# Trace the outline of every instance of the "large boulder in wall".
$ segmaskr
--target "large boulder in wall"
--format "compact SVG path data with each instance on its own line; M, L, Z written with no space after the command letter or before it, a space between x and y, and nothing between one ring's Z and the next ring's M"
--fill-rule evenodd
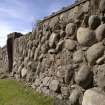
M76 84L77 84L84 88L90 87L91 84L93 79L93 74L90 67L86 64L83 64L80 68L78 72L77 72L75 76L75 80Z
M84 93L83 102L82 100L82 105L105 105L105 92L103 91L99 88L91 88L93 89L86 90L86 92Z
M78 41L80 45L85 46L90 46L95 43L96 38L95 37L95 32L87 28L81 27L77 30L77 41Z
M105 39L105 24L100 25L96 30L95 33L96 33L96 37L97 41L99 41L103 40L104 37Z
M97 43L90 47L87 51L86 57L89 64L93 64L97 62L95 61L100 57L101 57L104 52L105 48L105 47L102 42L98 42L100 43Z
M89 24L89 28L94 30L95 29L101 24L101 22L100 17L96 15L91 15L93 16L90 16L88 23Z

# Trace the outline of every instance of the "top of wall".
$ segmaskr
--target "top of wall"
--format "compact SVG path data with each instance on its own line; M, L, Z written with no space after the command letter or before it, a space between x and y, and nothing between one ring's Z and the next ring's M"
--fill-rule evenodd
M39 22L41 23L45 22L45 21L50 19L54 17L67 11L68 11L76 6L77 6L88 1L91 1L89 0L79 0L73 4L63 8L60 10L51 14L50 16L44 17L44 19Z

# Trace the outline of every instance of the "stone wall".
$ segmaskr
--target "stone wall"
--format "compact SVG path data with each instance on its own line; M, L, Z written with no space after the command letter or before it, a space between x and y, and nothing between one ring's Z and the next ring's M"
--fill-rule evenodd
M34 57L35 50L36 46L34 42L35 42L35 40L31 34L32 33L29 33L26 35L16 39L14 43L14 47L13 50L14 48L13 53L14 51L13 56L13 72L12 70L13 75L15 75L17 79L20 79L20 75L21 77L20 73L22 68L27 68L28 64L30 61L34 63L33 59L34 60L33 56Z
M67 105L88 105L92 104L97 103L96 105L104 105L105 93L104 91L105 85L105 35L104 37L105 31L105 18L103 12L102 6L97 5L100 0L94 0L94 2L90 0L81 0L73 5L55 13L51 16L47 17L38 24L36 28L32 30L32 32L15 39L13 43L13 63L12 76L19 80L23 80L27 82L37 91L46 95L50 95L51 96L56 97L61 100L66 100ZM102 98L99 100L98 94ZM94 99L95 96L97 96L97 100ZM105 0L101 1L102 2Z
M2 48L0 48L0 73L2 73L8 71L8 57L7 50L7 46L6 46Z
M17 38L14 43L14 49L13 60L14 62L13 67L13 71L16 72L20 71L23 67L28 68L30 67L26 67L31 64L29 63L35 63L33 64L39 65L40 60L38 59L42 59L44 55L48 56L47 58L48 60L51 55L53 59L52 53L50 56L46 50L46 49L49 50L48 42L50 36L52 32L57 31L58 35L60 32L62 36L64 34L61 39L59 39L57 43L64 37L65 37L65 28L67 24L67 23L71 22L78 21L78 19L81 21L84 16L84 14L87 14L89 10L89 1L85 1L87 0L84 1L79 3L77 3L71 6L66 8L67 9L66 11L62 10L56 13L58 14L53 16L52 15L48 17L42 21L41 22L36 28L37 29L33 29L32 33L30 33L26 35L21 37L22 38ZM67 61L63 61L63 57L62 59L62 66L64 62L65 65ZM38 67L34 67L32 68L38 71L36 72L40 72L36 69L38 69ZM79 10L82 13L78 14ZM17 77L21 75L16 76ZM78 18L82 18L80 19ZM44 52L45 54L43 54ZM44 61L43 62L44 64ZM28 63L30 64L27 64Z

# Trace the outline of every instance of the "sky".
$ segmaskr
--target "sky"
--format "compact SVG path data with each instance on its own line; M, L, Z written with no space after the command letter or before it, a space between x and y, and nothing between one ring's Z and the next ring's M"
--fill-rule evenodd
M3 47L6 43L7 36L9 33L16 32L20 32L24 34L25 33L32 31L32 28L35 22L40 19L44 19L42 18L49 15L53 12L55 12L59 10L64 6L67 6L73 3L75 1L73 0L0 0L0 46Z

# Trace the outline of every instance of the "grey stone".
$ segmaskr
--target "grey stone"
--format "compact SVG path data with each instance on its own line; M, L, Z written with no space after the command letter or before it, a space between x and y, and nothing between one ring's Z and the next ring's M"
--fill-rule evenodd
M27 55L27 51L26 53L25 49L23 49L23 56L26 57Z
M29 61L27 65L27 68L30 70L31 69L32 61Z
M81 105L81 100L83 93L82 95L82 90L81 90L78 88L74 89L73 89L71 93L69 99L70 101L70 105Z
M20 73L23 67L24 67L23 64L21 64L18 69L18 73Z
M48 86L49 86L51 79L51 77L45 77L43 80L43 85L47 87Z
M28 70L25 68L24 67L21 71L21 74L22 78L26 77Z
M54 91L54 92L58 91L59 87L59 81L57 80L52 80L49 86L50 90Z
M58 43L56 47L56 51L58 52L62 50L64 42L64 40L62 40L59 42Z
M22 54L23 48L22 50L22 46L19 46L19 53Z
M97 86L101 88L105 88L105 64L100 64L102 65L96 65L93 67L94 75L94 82L95 86Z
M30 48L28 51L28 58L30 58L31 50Z
M15 60L13 63L13 67L15 67L17 65Z
M95 36L95 32L87 28L80 27L77 31L77 39L80 45L86 46L90 46L95 43L96 40Z
M50 94L50 90L46 87L42 87L41 89L42 93L45 93L43 94L49 96Z
M47 53L47 52L49 48L48 41L46 41L41 47L41 51L43 54Z
M84 93L82 105L105 105L105 91L104 93L101 89L97 88L94 88L90 89L85 91L87 92Z
M38 58L40 49L41 49L41 45L39 44L35 51L34 58L35 62Z
M89 64L93 64L97 62L96 61L101 55L102 57L102 55L104 52L105 47L104 47L103 43L99 42L100 43L97 43L90 47L87 51L87 60Z
M67 24L66 28L66 32L67 36L72 36L76 31L76 25L74 23L70 23L68 24Z
M27 56L24 60L24 65L26 66L28 64L29 58Z
M101 89L105 89L105 74L103 73L100 75L99 76L97 79L97 83L98 87L103 88Z
M58 69L57 73L57 77L62 78L66 77L65 76L65 67L64 66L60 66L56 69ZM59 61L59 60L58 59L58 61ZM60 64L59 63L59 65L60 65Z
M65 48L71 51L72 49L73 51L76 47L76 44L74 40L68 39L67 38L64 42L64 48Z
M88 24L89 24L89 28L92 29L96 29L101 23L100 17L96 15L91 15L93 16L90 16Z
M75 78L75 82L79 85L84 88L88 88L91 84L93 79L93 72L92 74L91 69L88 65L84 64L80 67L80 68L78 72L76 73Z
M42 45L46 40L46 37L44 35L41 40Z
M76 51L73 55L73 61L76 63L82 62L83 60L84 54L82 50L80 50Z
M32 89L36 89L36 85L35 87L34 83L31 85Z
M42 94L41 87L37 87L36 90L36 92L40 93L41 94Z
M20 79L20 75L19 74L15 74L14 76L17 81L21 80Z
M32 48L32 41L30 39L27 45L28 45L28 48Z
M64 22L67 22L68 20L68 13L64 13L60 15L60 20Z
M49 23L50 28L54 29L55 25L58 23L59 19L58 17L54 17L54 19L53 17Z
M105 59L105 56L103 56L96 61L97 64L101 64L104 63Z
M35 78L34 79L34 75L32 71L28 71L27 73L26 80L28 82L33 82Z
M39 74L40 74L42 66L40 62L39 62L36 69L36 73L35 73L37 77Z
M60 99L60 101L63 99L62 94L59 94L55 97L59 99ZM59 103L58 102L58 104L59 104ZM54 103L54 105L55 105L55 104ZM61 105L61 104L60 103L60 105Z
M57 40L57 36L59 36L55 33L52 33L49 39L49 45L52 49L55 45L55 41Z
M96 30L95 33L96 33L96 37L97 41L99 41L103 40L104 37L105 39L105 24L100 25Z
M33 59L34 57L34 51L31 50L30 53L30 58Z
M67 87L61 87L61 91L62 95L64 98L68 98L70 93L69 92L69 88Z
M73 78L74 70L72 66L73 65L68 65L64 68L66 69L65 72L65 78L64 79L66 84L69 84L72 78Z
M105 11L105 0L101 0L100 3L99 8L102 13L104 13Z
M41 85L41 80L40 79L36 79L34 83L33 82L33 86L37 87Z
M44 57L44 56L43 52L39 57L39 59L37 60L42 61Z

